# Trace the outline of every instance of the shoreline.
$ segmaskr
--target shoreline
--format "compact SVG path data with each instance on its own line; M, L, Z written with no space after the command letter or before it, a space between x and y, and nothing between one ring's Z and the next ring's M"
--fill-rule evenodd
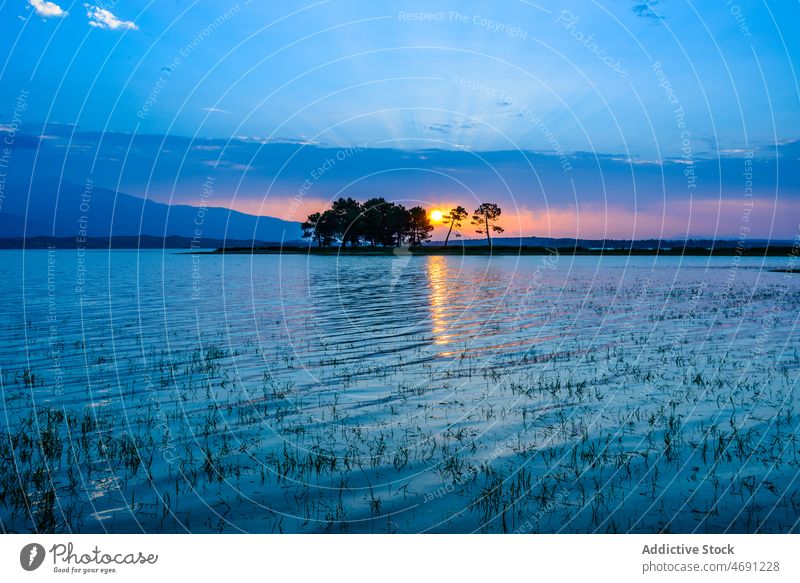
M721 247L715 248L693 247L659 248L648 249L636 248L535 247L531 246L464 246L454 247L426 246L411 248L402 248L402 252L395 248L327 248L290 246L238 247L219 248L212 251L194 252L194 254L222 255L297 254L325 256L361 256L366 257L409 256L545 256L549 255L584 256L713 256L732 257L736 256L759 257L791 257L794 249L790 246L781 245L749 248Z

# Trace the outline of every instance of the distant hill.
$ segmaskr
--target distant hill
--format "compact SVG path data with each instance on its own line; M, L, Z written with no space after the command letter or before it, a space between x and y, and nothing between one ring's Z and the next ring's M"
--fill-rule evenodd
M91 249L189 249L205 250L226 247L248 248L255 247L266 247L276 244L273 242L229 239L228 240L203 238L199 245L191 238L175 236L163 237L145 235L141 236L91 237L79 243L74 236L66 237L59 237L39 236L24 238L0 238L0 249L74 249L78 248Z
M17 238L23 236L25 223L23 215L19 214L4 212L0 212L0 235L4 238ZM40 234L49 232L49 227L45 224L31 217L28 222L28 227L30 231Z
M103 238L146 235L163 238L167 236L194 238L196 228L200 230L201 239L273 242L301 239L302 233L299 223L286 221L277 218L251 215L223 208L210 207L205 209L186 205L169 205L98 187L92 188L87 199L85 187L72 183L50 179L34 184L30 203L26 210L24 197L6 197L0 217L0 238L6 239L43 236L76 237L83 228L87 237ZM212 247L210 241L203 246Z

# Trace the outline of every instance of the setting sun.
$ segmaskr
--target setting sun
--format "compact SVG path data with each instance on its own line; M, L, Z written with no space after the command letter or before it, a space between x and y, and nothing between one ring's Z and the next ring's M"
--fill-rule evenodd
M431 221L437 223L442 221L443 217L443 213L439 210L433 210L430 215Z

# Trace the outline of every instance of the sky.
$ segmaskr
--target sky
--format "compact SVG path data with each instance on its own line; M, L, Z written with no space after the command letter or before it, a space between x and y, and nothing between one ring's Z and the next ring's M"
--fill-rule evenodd
M5 209L16 209L12 196L46 196L35 189L38 181L55 177L84 184L89 177L101 186L164 202L199 204L203 182L215 181L213 204L297 221L339 196L378 196L431 208L499 202L508 234L629 238L702 236L795 238L800 220L800 87L795 66L800 55L800 3L733 0L710 2L609 0L557 2L362 2L339 0L305 2L122 0L98 4L36 0L0 0L0 134L12 138L2 193Z

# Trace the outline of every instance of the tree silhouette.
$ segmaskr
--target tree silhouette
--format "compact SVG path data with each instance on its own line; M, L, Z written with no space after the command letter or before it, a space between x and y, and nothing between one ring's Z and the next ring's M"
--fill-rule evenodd
M333 202L330 209L310 214L305 222L301 223L304 238L312 238L321 247L331 246L338 238L343 246L357 247L362 241L374 247L381 246L385 247L402 245L406 239L411 246L418 246L430 239L433 228L427 213L421 206L407 209L402 205L389 202L381 197L375 197L366 201L363 205L351 198L340 198ZM459 207L465 216L466 211Z
M336 218L330 210L327 210L322 213L316 212L309 215L306 221L301 224L304 238L313 238L320 247L327 247L334 241L337 233L337 223Z
M410 209L409 212L408 235L410 246L419 246L425 241L429 239L434 228L430 221L427 211L423 208L418 206Z
M404 238L406 237L409 231L411 218L410 213L403 205L397 204L392 204L388 213L388 231L389 235L384 244L391 246L401 246Z
M361 230L363 225L362 220L362 206L355 199L349 198L340 198L333 203L331 209L336 221L336 232L339 236L343 245L350 244L353 248L358 246L362 235Z
M449 211L449 213L443 217L443 224L449 224L449 229L444 244L445 248L447 246L450 236L454 227L459 229L462 225L462 221L469 215L465 208L461 206L457 206ZM456 236L460 236L457 232Z
M317 242L318 246L322 246L321 239L321 234L317 232L317 226L321 217L321 212L316 212L308 215L306 222L301 223L301 228L303 232L302 238L312 238Z
M338 220L332 210L325 210L322 214L317 224L316 231L320 238L320 245L323 247L328 247L335 241L338 233Z
M363 206L363 221L362 232L364 239L374 247L378 245L391 245L393 238L393 233L391 229L391 218L392 208L395 204L387 202L383 197L376 197L366 201Z
M498 219L501 214L501 208L497 205L493 203L482 203L474 212L471 223L479 228L474 231L477 233L486 235L489 246L492 247L491 232L500 233L504 232L503 228L492 223Z

